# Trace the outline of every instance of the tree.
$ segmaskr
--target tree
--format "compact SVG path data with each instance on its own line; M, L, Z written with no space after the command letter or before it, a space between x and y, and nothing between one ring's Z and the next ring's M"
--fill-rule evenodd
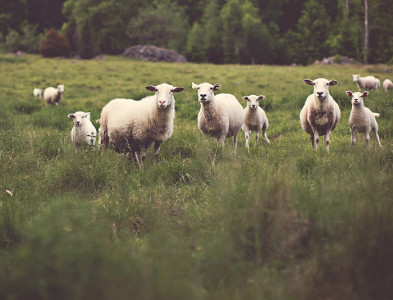
M52 28L47 33L44 40L41 43L39 48L39 52L45 57L54 57L59 56L68 57L70 54L70 50L69 45L65 37L58 34L56 30Z
M201 41L202 36L203 38L204 31L202 26L197 22L196 21L192 27L192 28L187 37L186 54L188 60L198 62L205 62L206 60L206 54L204 50L204 46L202 42Z
M363 60L366 65L368 62L369 43L369 35L368 16L368 0L364 0L364 23L365 27L364 40L364 60Z

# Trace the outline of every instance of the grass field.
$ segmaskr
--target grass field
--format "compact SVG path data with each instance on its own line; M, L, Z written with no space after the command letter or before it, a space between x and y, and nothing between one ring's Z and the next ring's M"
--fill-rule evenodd
M393 288L393 93L371 92L364 104L382 116L378 119L382 148L378 148L372 134L370 147L366 147L363 135L359 136L356 148L351 150L348 120L351 106L346 90L357 91L350 74L375 75L381 79L393 78L393 71L384 74L385 66L338 65L334 66L259 66L150 63L109 56L104 60L78 61L74 63L67 59L45 59L31 55L16 58L8 55L0 55L0 299L392 299ZM174 134L161 148L159 164L152 164L152 148L148 153L144 170L138 170L132 162L113 152L87 151L76 153L70 139L71 121L65 116L78 110L91 111L92 120L99 118L102 107L111 99L118 97L138 99L151 94L143 87L163 82L185 87L185 91L176 95L176 114ZM262 141L246 152L244 134L240 133L237 157L233 153L230 139L222 149L213 139L206 139L198 130L196 118L200 107L191 81L221 83L221 92L233 93L239 100L243 95L262 94L266 96L262 104L269 119L269 146ZM312 151L308 135L301 130L298 116L306 98L313 90L302 79L320 77L339 80L339 84L329 90L340 106L343 117L331 137L330 153ZM59 107L47 107L43 100L32 97L33 87L54 86L65 83L66 92ZM13 197L4 192L5 188L13 192Z

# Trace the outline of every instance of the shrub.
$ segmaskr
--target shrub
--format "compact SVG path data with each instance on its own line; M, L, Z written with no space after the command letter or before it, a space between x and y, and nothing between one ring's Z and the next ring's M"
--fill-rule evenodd
M18 51L22 51L30 53L37 53L40 41L44 36L36 33L37 25L32 25L28 23L23 23L20 28L21 33L15 30L10 30L5 39L3 47L6 51L13 52Z
M70 55L70 47L65 37L58 34L56 30L52 28L47 33L44 40L41 43L39 48L39 52L45 57L53 57L60 56L69 57Z

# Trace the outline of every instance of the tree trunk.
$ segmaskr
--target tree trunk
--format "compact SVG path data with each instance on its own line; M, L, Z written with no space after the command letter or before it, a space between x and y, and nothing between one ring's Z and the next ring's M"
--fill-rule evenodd
M349 0L345 0L345 12L347 19L349 15Z
M365 26L364 43L364 63L367 64L368 62L369 41L369 35L368 18L368 0L364 0L365 8Z

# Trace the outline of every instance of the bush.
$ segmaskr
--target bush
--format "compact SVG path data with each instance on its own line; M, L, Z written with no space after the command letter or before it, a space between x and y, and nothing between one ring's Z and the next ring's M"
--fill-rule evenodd
M22 51L30 53L37 53L39 44L41 39L43 38L43 34L37 34L36 31L37 25L32 25L28 23L23 23L20 28L20 32L14 30L10 30L8 34L5 37L2 47L5 51L9 52Z
M70 55L70 47L65 37L58 34L56 30L52 28L47 33L44 40L41 43L39 47L39 52L45 57L58 57L56 56L65 57L69 57Z

